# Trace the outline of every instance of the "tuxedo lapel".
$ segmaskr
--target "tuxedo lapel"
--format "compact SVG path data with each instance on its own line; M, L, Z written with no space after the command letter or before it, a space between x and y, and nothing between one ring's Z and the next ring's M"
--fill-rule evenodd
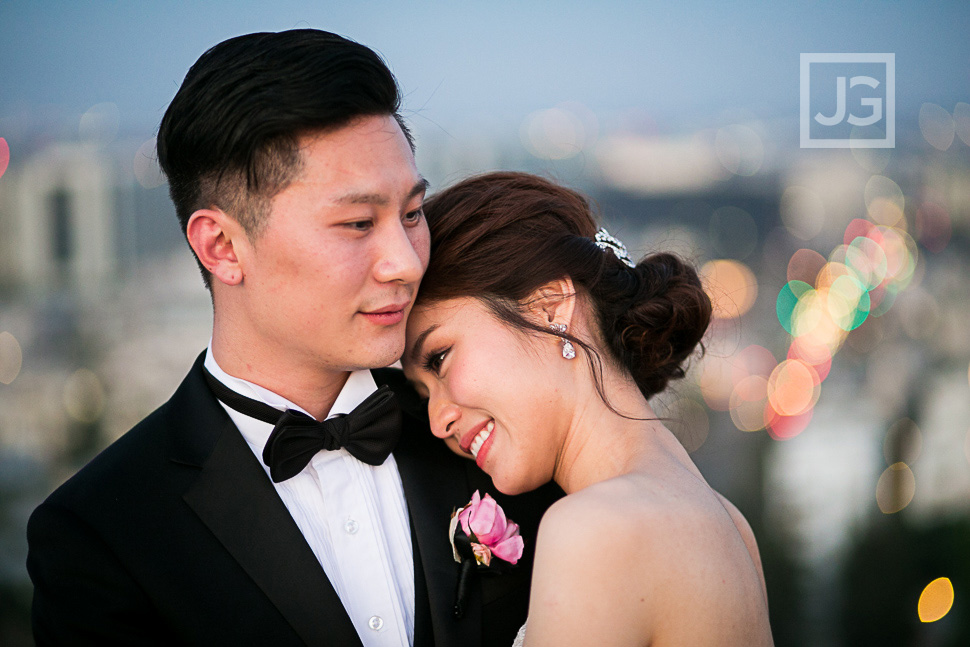
M185 494L183 498L308 645L361 645L356 631L335 591L302 534L245 441L206 387L202 378L200 358L186 382L196 380L193 397L197 419L185 432L195 435L181 455L175 457L176 461L193 463L208 452L202 437L212 439L211 450L201 463L199 476Z
M435 647L428 589L416 535L414 531L415 525L413 519L409 519L414 568L414 582L415 598L413 647Z
M394 454L400 473L408 505L412 528L420 554L420 559L415 561L421 565L427 586L435 645L477 647L481 645L481 611L479 586L469 587L467 609L461 620L453 616L458 570L448 538L448 528L452 511L469 500L470 494L462 460L452 455L443 443L432 438L428 431L413 418L405 416L401 442ZM434 442L422 442L424 435Z

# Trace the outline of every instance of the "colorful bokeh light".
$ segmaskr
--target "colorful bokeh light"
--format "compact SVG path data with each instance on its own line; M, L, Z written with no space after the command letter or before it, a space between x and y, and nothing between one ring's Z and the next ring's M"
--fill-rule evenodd
M729 401L733 387L732 375L733 365L731 358L713 355L709 353L703 359L698 380L702 396L708 407L717 411L729 411Z
M708 437L710 426L710 420L706 408L691 398L681 398L670 405L671 414L666 424L688 452L694 452L702 446Z
M864 190L864 197L866 206L870 216L873 217L873 208L879 209L882 205L876 204L880 201L885 201L893 204L898 207L901 212L905 206L905 200L903 192L897 183L889 178L881 175L873 175L866 184ZM873 218L874 221L878 222L878 218Z
M966 144L970 147L970 104L959 102L954 106L953 116L955 127L955 134Z
M909 233L905 215L905 196L897 183L885 176L873 175L866 184L864 191L867 219L853 219L846 226L841 243L826 257L814 250L798 249L787 263L786 282L776 296L775 309L779 323L790 336L789 348L785 359L774 368L766 383L762 426L773 438L781 440L793 437L806 428L821 393L821 387L831 370L833 359L853 331L864 329L853 346L868 349L879 340L879 329L866 323L885 314L895 302L898 294L912 283L919 259L916 241ZM908 504L915 490L915 480L908 466L899 462L884 473L877 498L883 511L896 511ZM941 250L949 242L950 228L949 214L931 203L925 203L917 213L916 236ZM747 412L758 400L743 393L732 393L732 417L739 428L749 430L755 426L754 417ZM799 190L792 193L791 202L811 196ZM798 223L785 221L790 232ZM783 215L794 210L783 204Z
M82 423L93 423L100 417L103 411L105 402L105 394L102 382L98 376L90 370L82 368L75 371L66 381L63 389L62 398L65 410L71 418Z
M805 282L797 280L787 282L780 292L776 300L776 313L780 323L789 334L793 334L794 318L799 303L802 298L814 292L812 286Z
M921 107L918 114L918 122L920 130L926 142L938 150L945 151L952 145L955 135L955 126L954 119L946 109L934 103L924 103Z
M768 407L765 412L766 418L766 428L770 437L776 440L787 440L793 438L805 430L812 418L813 409L809 409L803 413L795 416L786 416L778 414L774 409Z
M819 397L821 380L810 364L797 359L787 359L777 365L768 379L767 392L768 402L777 414L784 416L796 416L806 412L814 406Z
M816 251L802 248L795 252L789 261L787 269L787 281L799 281L806 284L813 285L819 273L826 263L826 259Z
M923 589L918 602L918 615L921 622L928 623L937 621L945 617L952 607L955 596L953 585L949 578L941 577L932 581Z
M0 177L2 177L6 171L8 167L10 159L10 152L8 143L4 138L0 137Z
M700 273L701 280L712 302L714 308L713 315L715 319L736 319L747 313L756 302L758 291L758 282L752 270L739 261L724 259L708 261L702 267Z
M889 429L884 440L883 451L887 464L893 464L900 461L910 464L914 463L920 455L922 448L922 432L913 420L904 417L894 423Z
M0 332L0 383L7 385L11 384L17 377L20 373L22 367L23 357L21 346L15 337L9 332Z
M893 514L905 508L912 500L915 493L915 477L909 466L902 462L898 462L889 466L879 477L876 489L876 497L877 505L884 514Z
M737 428L743 431L756 431L764 428L765 424L764 414L765 406L768 396L768 380L759 375L750 375L736 383L730 397L730 411L732 420Z

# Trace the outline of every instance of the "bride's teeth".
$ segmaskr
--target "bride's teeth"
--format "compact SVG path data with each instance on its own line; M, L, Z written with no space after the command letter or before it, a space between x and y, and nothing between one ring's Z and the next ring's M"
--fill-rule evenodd
M484 443L489 437L494 428L494 421L490 421L486 426L476 437L470 446L470 450L473 456L477 458L478 453Z

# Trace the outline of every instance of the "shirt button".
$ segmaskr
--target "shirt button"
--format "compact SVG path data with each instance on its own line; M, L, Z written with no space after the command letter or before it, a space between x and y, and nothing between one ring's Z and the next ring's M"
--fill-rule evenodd
M374 631L378 631L383 628L384 623L383 619L379 616L375 615L370 618L368 622L368 626Z
M346 533L351 534L357 534L359 527L359 523L352 519L345 520L344 528Z

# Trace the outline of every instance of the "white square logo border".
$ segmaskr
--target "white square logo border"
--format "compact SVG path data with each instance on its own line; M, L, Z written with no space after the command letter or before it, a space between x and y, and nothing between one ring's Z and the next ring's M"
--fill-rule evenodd
M800 148L895 148L895 53L800 53ZM886 126L885 137L879 139L851 138L827 139L812 139L810 132L810 84L810 67L812 63L881 63L885 65L886 71L885 92L886 96L885 113Z

